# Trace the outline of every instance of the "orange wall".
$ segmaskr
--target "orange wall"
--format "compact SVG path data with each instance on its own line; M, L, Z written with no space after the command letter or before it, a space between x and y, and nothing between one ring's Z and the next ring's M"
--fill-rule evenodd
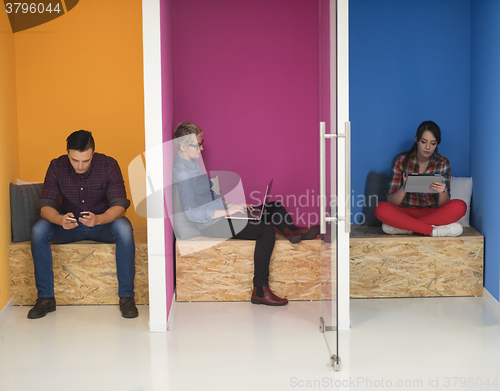
M145 149L142 40L142 1L132 0L84 0L65 15L43 25L15 34L17 96L19 140L19 178L26 181L43 181L50 160L65 153L66 137L75 130L84 129L91 131L96 141L96 151L115 157L120 165L126 183L128 196L131 200L130 186L128 179L128 164ZM126 213L135 228L146 228L146 219L138 216L131 206Z
M15 58L15 50L14 35L11 31L6 12L0 12L0 135L1 139L0 146L0 310L4 307L10 298L9 248L11 238L9 183L15 181L19 171L18 160L18 136L16 110Z

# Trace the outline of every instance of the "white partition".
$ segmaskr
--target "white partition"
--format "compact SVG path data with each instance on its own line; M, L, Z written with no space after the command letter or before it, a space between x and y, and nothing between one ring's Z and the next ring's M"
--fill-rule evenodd
M144 90L145 118L145 139L146 150L145 155L147 175L160 178L161 184L159 189L150 189L161 193L159 197L149 197L147 203L148 216L153 216L153 211L163 211L163 155L151 152L163 144L162 125L161 51L160 0L143 0ZM164 219L160 218L148 217L148 248L149 280L149 310L150 314L149 325L151 332L167 332L166 276L165 243Z
M349 4L349 0L331 0L330 12L337 12L337 69L332 68L332 72L337 72L331 76L337 78L337 117L336 119L338 132L344 132L346 125L349 121L349 17L348 12ZM349 285L350 277L349 234L346 232L345 221L339 221L338 226L338 329L350 329L350 308L349 304L350 296L350 289ZM346 138L338 138L338 145L337 163L338 171L338 205L339 215L343 216L346 209L350 212L350 208L346 208L346 202L350 202L350 178L346 178L350 173L346 164ZM345 218L350 219L350 214Z

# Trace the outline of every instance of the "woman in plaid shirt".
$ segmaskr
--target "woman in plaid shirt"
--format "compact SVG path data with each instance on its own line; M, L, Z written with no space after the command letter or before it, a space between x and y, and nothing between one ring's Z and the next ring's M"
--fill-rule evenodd
M380 202L375 208L375 214L378 219L383 222L382 228L386 234L410 234L414 232L431 236L460 236L464 229L457 221L465 215L467 206L463 201L458 199L450 200L450 188L451 170L449 160L438 154L437 147L441 140L441 134L439 126L431 121L425 121L419 125L415 138L415 142L411 150L397 155L392 171L387 202ZM445 182L434 182L430 187L438 193L406 193L404 188L409 173L441 174Z

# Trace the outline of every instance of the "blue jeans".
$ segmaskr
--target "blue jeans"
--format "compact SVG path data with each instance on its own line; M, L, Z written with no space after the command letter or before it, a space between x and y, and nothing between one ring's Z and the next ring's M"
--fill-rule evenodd
M122 217L109 224L88 227L80 223L75 229L65 230L62 226L51 223L43 219L37 221L32 230L31 248L34 264L36 285L39 298L45 298L54 297L54 279L52 253L50 243L61 244L70 243L83 240L90 240L108 243L116 242L116 261L119 289L118 293L119 297L134 297L135 259L135 246L132 227L130 222L126 217Z

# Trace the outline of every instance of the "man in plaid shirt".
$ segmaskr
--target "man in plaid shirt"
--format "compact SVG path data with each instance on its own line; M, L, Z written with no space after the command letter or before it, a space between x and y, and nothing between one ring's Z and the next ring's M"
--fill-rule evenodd
M32 232L31 249L34 261L36 285L38 292L37 304L28 312L28 318L35 319L43 317L56 309L52 256L50 242L59 244L85 240L91 240L109 243L116 242L116 254L117 276L119 284L120 309L124 318L136 318L138 314L134 299L135 255L135 246L132 227L129 220L125 216L126 209L131 205L127 198L124 182L118 163L111 157L95 152L95 142L90 132L83 130L72 133L67 139L67 154L51 161L45 179L39 203L41 218L35 225Z

